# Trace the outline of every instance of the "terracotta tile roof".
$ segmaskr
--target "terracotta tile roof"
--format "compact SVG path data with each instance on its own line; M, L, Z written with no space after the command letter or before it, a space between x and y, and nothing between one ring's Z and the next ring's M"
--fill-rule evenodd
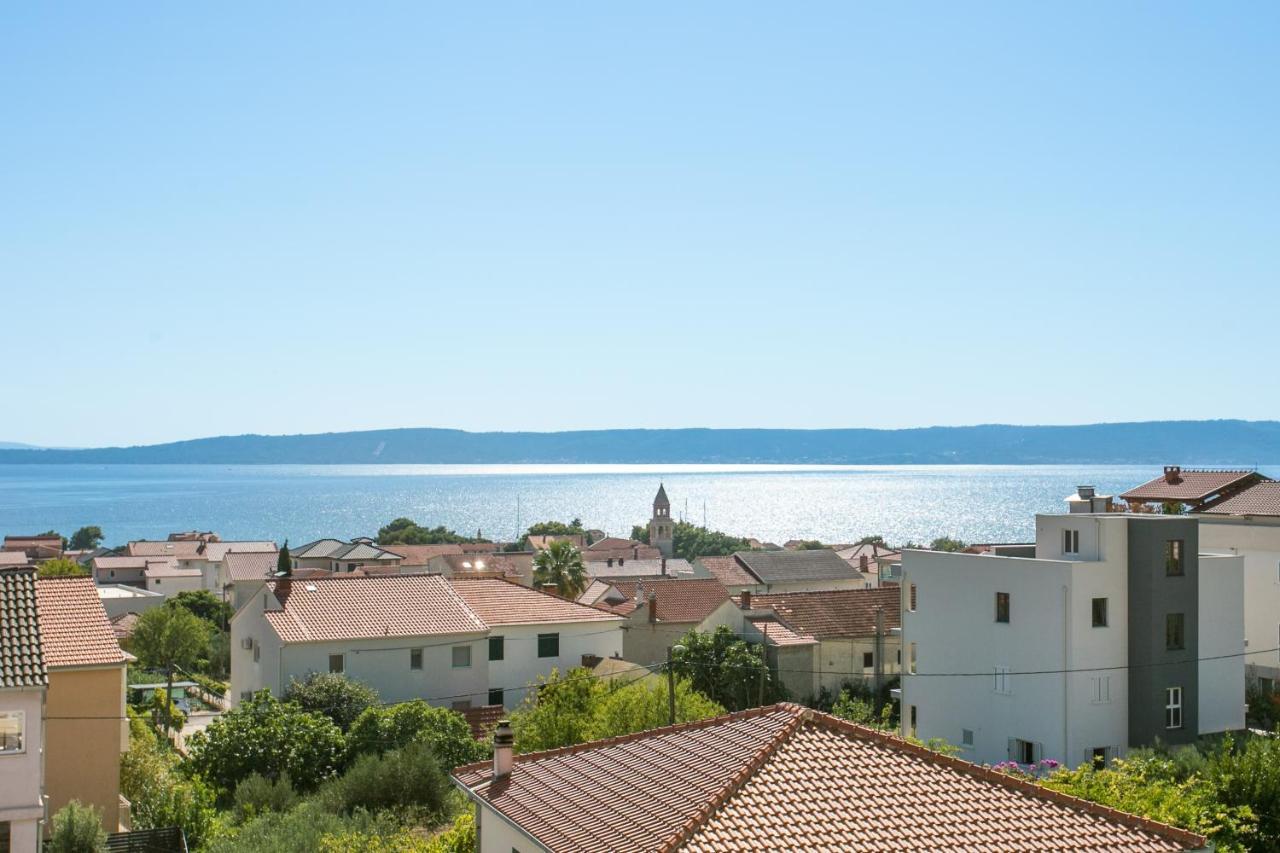
M593 543L587 547L586 551L619 550L628 550L638 547L650 547L639 541L627 538L611 537L606 537Z
M36 586L36 569L0 569L0 688L25 687L42 687L48 684L40 634Z
M886 631L900 626L900 588L894 587L755 595L751 597L752 610L770 608L791 627L800 633L820 639L825 638L874 636L876 622L875 607L884 608L884 625Z
M185 568L179 565L175 560L159 559L148 559L144 573L147 578L164 577L175 577L198 578L202 576L201 570L197 568Z
M1155 502L1172 501L1195 503L1209 499L1226 490L1235 490L1264 478L1256 472L1243 470L1207 470L1185 469L1168 466L1166 474L1151 480L1118 496L1123 500L1130 502L1151 501Z
M726 587L741 586L756 586L761 582L746 570L737 560L734 556L699 557L698 562Z
M1247 487L1242 491L1208 502L1196 511L1201 513L1219 515L1259 515L1280 516L1280 482L1272 481L1263 481Z
M0 552L0 568L6 568L25 567L29 561L24 551L15 551L9 552Z
M730 598L724 586L717 579L654 579L634 581L616 581L611 585L633 602L636 598L637 590L641 590L641 603L646 605L651 594L656 594L658 621L666 623L700 623Z
M844 850L909 850L914 849L1155 851L1194 850L1206 845L1202 836L1076 799L796 705L776 705L703 721L547 752L516 756L510 777L492 782L490 761L458 768L453 780L552 850L668 851L753 851L765 849Z
M500 572L511 577L517 577L521 576L520 568L516 561L501 554L472 554L459 553L442 555L439 558L447 563L451 571L460 574L470 572Z
M148 563L148 558L144 556L100 556L92 558L91 565L95 571L102 569L110 570L131 569L144 570Z
M273 541L217 541L206 543L200 555L203 559L213 562L223 561L229 553L269 553L274 554L278 552L278 546Z
M42 579L37 581L37 593L39 622L46 665L50 668L124 663L126 659L108 620L93 580L87 577Z
M417 566L426 566L430 559L438 556L464 554L463 548L458 544L403 545L393 544L381 546L385 551L398 555L402 558L403 564Z
M227 554L223 560L228 576L232 582L259 580L268 578L276 571L278 563L278 552L232 552Z
M139 614L131 612L126 612L110 619L111 629L117 641L123 640L127 640L132 634L139 618Z
M158 541L139 540L129 542L126 547L127 556L140 557L175 557L196 558L200 553L204 543L196 540Z
M3 542L3 551L24 551L28 549L52 549L60 552L62 548L62 541L60 536L47 535L29 536L15 536L5 535Z
M462 713L471 729L472 736L478 740L483 740L497 725L504 717L506 713L503 705L499 704L465 708Z
M454 577L449 582L460 597L483 622L490 626L521 624L544 624L578 622L621 622L621 617L601 609L573 602L501 579L466 579Z
M267 587L284 608L279 611L268 610L264 616L284 643L363 638L408 637L484 632L488 627L462 600L446 580L437 575L406 575L387 577L365 577L340 574L333 577L268 581Z
M779 646L812 645L819 643L815 638L797 633L784 623L772 618L758 618L748 617L747 621L766 638L769 644Z

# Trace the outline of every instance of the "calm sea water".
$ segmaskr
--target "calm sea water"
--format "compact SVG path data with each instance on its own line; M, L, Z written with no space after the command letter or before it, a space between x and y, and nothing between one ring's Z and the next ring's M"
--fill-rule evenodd
M633 524L647 521L659 481L664 481L676 515L700 523L704 514L710 527L779 543L795 537L847 542L868 534L882 534L891 542L926 541L943 534L971 541L1025 541L1033 536L1033 513L1060 511L1077 484L1093 484L1103 492L1119 493L1160 473L1155 466L548 466L224 466L0 465L0 533L32 533L54 528L67 535L84 524L102 527L109 545L140 538L161 538L174 530L212 529L226 538L291 540L294 544L325 536L369 535L399 515L497 539L510 539L518 528L536 520L581 518L587 525L625 536Z

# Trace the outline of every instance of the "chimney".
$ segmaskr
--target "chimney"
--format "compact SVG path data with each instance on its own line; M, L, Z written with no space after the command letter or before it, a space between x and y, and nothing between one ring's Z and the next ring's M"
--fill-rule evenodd
M613 567L613 563L614 561L612 557L608 557L606 561L609 568Z
M509 720L503 719L499 723L494 733L493 780L508 778L511 773L513 761L513 749L514 735Z
M743 590L741 594L741 609L746 610L750 610L752 605L752 594L750 590Z
M658 605L656 592L650 592L648 600L648 617L650 624L658 622Z
M861 572L867 572L869 568L869 559L866 554L862 554L859 558L859 568Z
M1082 499L1092 499L1096 493L1095 487L1091 485L1081 485L1077 487L1077 495Z
M667 573L667 559L665 556L661 558L661 575L666 577Z
M1180 466L1164 466L1164 477L1167 484L1177 484L1182 481L1181 474L1181 470Z

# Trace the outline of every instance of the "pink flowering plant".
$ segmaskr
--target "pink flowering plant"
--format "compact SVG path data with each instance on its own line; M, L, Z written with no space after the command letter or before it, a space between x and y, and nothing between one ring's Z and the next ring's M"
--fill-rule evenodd
M1035 763L1024 764L1011 760L1000 762L992 766L992 770L1016 777L1031 780L1035 780L1047 777L1061 768L1061 763L1053 759L1043 759Z

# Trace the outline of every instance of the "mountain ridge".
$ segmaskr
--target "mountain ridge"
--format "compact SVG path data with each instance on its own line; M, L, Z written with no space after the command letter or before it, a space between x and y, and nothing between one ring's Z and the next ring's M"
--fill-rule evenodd
M817 429L699 428L582 430L558 432L477 432L427 427L305 434L217 436L151 445L77 449L0 449L0 464L657 464L1127 464L1195 463L1249 467L1280 461L1280 421L1203 420L1032 426L997 424L897 429Z

